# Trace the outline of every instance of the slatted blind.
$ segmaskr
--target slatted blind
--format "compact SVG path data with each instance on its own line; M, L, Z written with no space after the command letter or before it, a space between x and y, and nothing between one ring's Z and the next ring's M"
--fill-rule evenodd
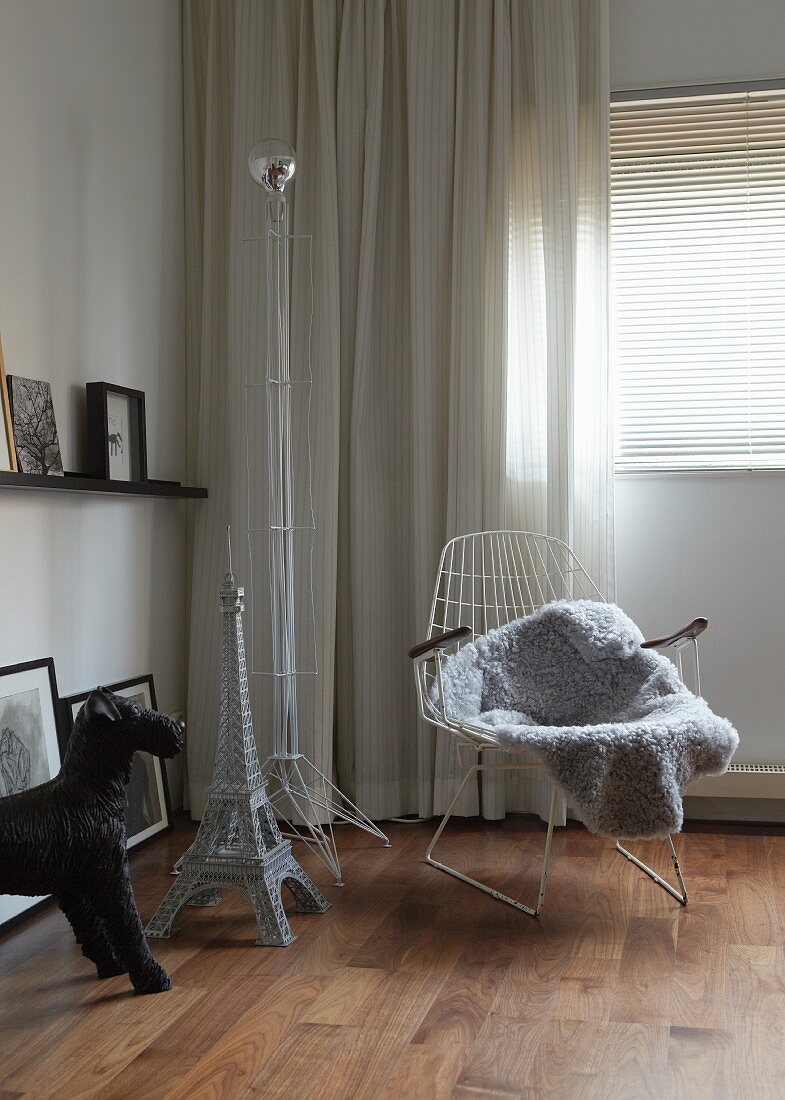
M785 468L785 88L779 91L729 93L613 103L611 110L611 207L616 330L616 468Z

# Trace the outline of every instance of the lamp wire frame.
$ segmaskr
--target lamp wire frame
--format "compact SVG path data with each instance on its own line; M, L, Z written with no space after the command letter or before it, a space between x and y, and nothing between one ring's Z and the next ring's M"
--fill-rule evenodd
M267 403L267 420L269 581L274 689L273 750L263 765L271 806L284 823L283 836L303 841L334 876L336 886L344 885L334 828L338 824L351 824L380 839L388 847L388 836L301 751L299 736L297 682L299 675L316 675L319 669L298 669L296 626L296 532L315 529L311 487L310 433L307 429L307 527L295 524L294 431L292 401L294 387L307 386L309 416L311 391L310 354L307 379L294 382L290 366L290 249L293 241L311 237L295 237L289 234L289 204L284 194L268 195L266 206L266 234L262 241L266 249L267 362L265 376ZM252 484L248 477L248 533L251 562L253 557ZM246 439L250 470L251 437L246 400ZM311 614L315 632L315 612L311 582ZM246 375L246 389L254 385Z

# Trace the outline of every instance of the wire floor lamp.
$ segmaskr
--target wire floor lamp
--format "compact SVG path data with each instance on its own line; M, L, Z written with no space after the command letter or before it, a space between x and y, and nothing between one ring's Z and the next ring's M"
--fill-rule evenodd
M310 242L310 237L293 237L289 231L289 203L284 189L296 172L295 152L281 141L266 140L254 147L249 156L249 169L252 179L264 189L266 202L264 238L244 243L256 253L252 262L265 262L266 310L261 319L266 338L253 363L249 355L246 379L246 422L256 407L252 391L265 389L267 421L268 524L264 526L252 523L251 479L249 475L248 531L251 562L260 556L257 540L265 537L268 549L274 692L274 748L263 767L273 808L288 823L286 836L303 841L335 876L336 885L344 885L333 826L338 823L352 824L390 845L386 834L335 785L299 748L297 678L313 672L298 666L297 633L299 599L298 576L311 559L306 546L315 529L311 490L310 436L307 430L308 472L296 478L294 438L299 413L308 423L312 380L310 364L310 315L308 319L308 369L294 371L290 349L291 324L290 291L292 276L290 254L295 240ZM316 623L312 596L310 610L312 623ZM263 377L260 370L262 357L266 361ZM250 436L247 432L250 470Z

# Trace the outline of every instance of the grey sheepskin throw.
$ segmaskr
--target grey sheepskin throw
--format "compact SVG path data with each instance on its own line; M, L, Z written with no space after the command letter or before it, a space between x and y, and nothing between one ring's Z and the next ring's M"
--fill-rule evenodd
M475 639L443 663L445 711L451 717L492 731L507 749L533 750L568 796L589 830L615 838L659 837L680 831L683 820L682 790L695 778L724 773L739 742L734 728L685 687L671 661L654 651L639 648L644 636L617 605L583 600L550 602L532 614Z

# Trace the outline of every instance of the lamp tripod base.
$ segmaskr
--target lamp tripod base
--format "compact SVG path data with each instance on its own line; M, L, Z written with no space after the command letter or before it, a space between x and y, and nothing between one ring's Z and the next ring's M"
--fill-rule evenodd
M267 783L269 801L277 815L288 824L281 834L288 839L303 841L334 876L336 886L344 886L334 833L334 826L338 824L353 825L380 839L385 847L391 847L388 837L322 773L302 754L274 754L266 760L262 770Z

